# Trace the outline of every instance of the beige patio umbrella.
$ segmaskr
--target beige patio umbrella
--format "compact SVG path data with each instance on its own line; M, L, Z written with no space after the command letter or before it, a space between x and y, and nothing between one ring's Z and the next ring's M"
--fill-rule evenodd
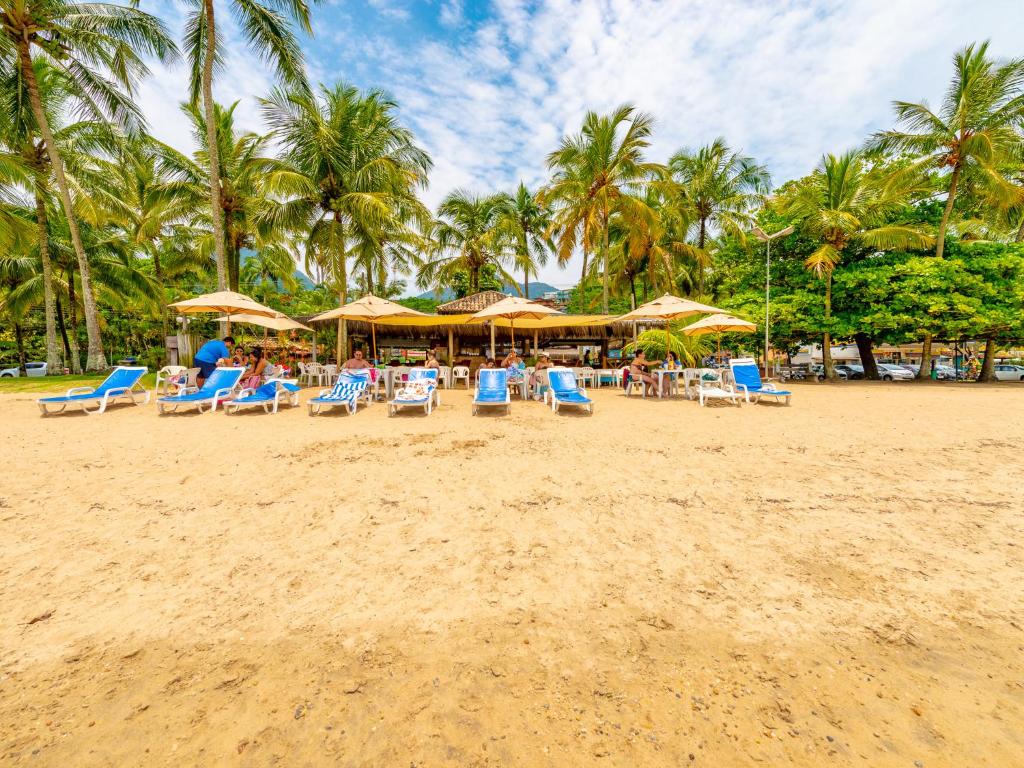
M282 314L277 317L268 317L249 314L233 314L228 317L231 322L250 324L278 331L295 330L301 330L313 332L312 329L305 325Z
M648 320L665 320L666 348L666 355L669 348L670 334L669 321L699 314L707 314L724 313L721 309L687 299L683 299L670 294L666 294L661 297L646 303L617 319L616 321Z
M362 298L338 308L325 312L312 318L308 322L316 322L332 320L355 320L369 323L371 327L373 358L377 358L375 331L376 324L382 320L397 317L404 317L427 316L423 313L409 308L391 301L368 294ZM337 353L340 363L341 351L341 334L339 332Z
M682 333L689 336L698 336L712 333L716 334L716 360L720 353L720 338L722 333L729 332L750 333L756 331L755 324L727 314L719 313L702 319L682 329Z
M186 314L218 312L226 315L227 329L230 333L231 314L242 314L268 317L283 317L282 313L258 303L252 298L240 293L229 291L220 291L173 303L168 305Z
M561 313L554 309L545 305L525 298L511 296L495 303L474 314L469 322L482 322L499 318L504 318L510 320L511 339L514 347L514 320L519 319L542 319L548 316ZM495 342L492 323L491 344L491 358L495 359Z

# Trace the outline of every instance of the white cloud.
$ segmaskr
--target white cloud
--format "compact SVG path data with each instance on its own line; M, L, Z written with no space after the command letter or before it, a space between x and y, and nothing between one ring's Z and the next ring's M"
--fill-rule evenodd
M319 37L355 53L344 61L316 60L309 62L316 80L353 79L390 90L436 164L427 198L433 204L458 185L482 192L512 188L521 179L534 186L546 179L545 158L564 133L577 131L586 110L606 111L628 101L657 118L650 156L661 160L680 147L701 145L720 135L769 165L777 182L809 172L823 153L858 145L870 131L891 124L893 98L938 100L949 77L952 52L969 42L992 37L996 55L1020 55L1018 30L1024 27L1024 5L1017 0L989 0L971 5L958 0L696 0L686 3L655 0L493 0L488 17L478 22L459 0L443 0L438 17L453 36L409 43L388 37L388 29L367 24L363 35L348 33L363 23L353 17L338 25L339 8L313 10L332 16L317 29ZM238 112L245 127L259 128L255 97L267 92L273 80L265 65L249 53L227 25L229 64L216 83L218 100L245 99ZM176 109L184 94L184 68L160 73L143 85L142 101L155 133L186 149L188 127ZM561 285L575 280L578 264L563 272L549 266L540 278ZM401 0L369 0L379 9L405 9Z

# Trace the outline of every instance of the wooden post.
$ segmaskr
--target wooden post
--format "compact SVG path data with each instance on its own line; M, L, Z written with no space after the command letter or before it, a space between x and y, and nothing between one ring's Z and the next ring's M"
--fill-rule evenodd
M539 355L538 332L535 328L533 339L533 348L532 353L534 356Z
M490 354L492 361L496 359L495 333L495 329L494 322L490 320Z
M450 366L454 365L454 356L453 335L453 331L450 325L448 331L448 357L447 364Z

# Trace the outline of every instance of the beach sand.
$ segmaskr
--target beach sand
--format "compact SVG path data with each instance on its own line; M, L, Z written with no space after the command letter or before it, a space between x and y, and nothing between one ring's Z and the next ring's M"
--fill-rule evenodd
M43 766L639 766L1022 766L1024 757L1024 385L796 384L793 406L698 407L695 402L626 399L619 390L598 390L595 416L554 415L537 403L514 401L511 416L471 417L467 392L447 392L434 415L388 418L382 404L349 416L307 417L304 408L281 413L158 417L154 407L116 407L103 416L40 417L31 395L1 395L0 566L0 764Z

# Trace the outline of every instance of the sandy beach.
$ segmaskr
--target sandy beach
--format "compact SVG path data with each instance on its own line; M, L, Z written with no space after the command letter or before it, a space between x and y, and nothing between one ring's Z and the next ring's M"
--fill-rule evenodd
M116 407L103 416L40 417L31 395L0 395L3 470L0 498L0 764L44 766L638 766L1024 766L1024 386L852 383L838 385L796 384L793 406L698 407L694 402L626 399L619 390L597 390L595 416L554 415L537 403L514 401L511 416L471 417L466 391L447 392L434 415L387 418L383 404L349 416L307 417L304 407L276 414L156 416L155 407Z

